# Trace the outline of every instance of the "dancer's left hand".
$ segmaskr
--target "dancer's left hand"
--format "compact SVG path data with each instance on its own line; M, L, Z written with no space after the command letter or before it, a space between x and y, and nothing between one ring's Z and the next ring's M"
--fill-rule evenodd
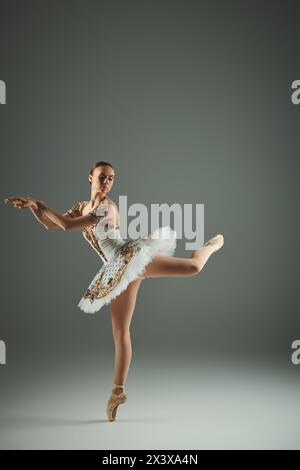
M30 197L18 196L12 196L14 197L9 197L4 199L5 204L9 203L13 203L14 207L20 209L34 207L32 208L38 209L38 200L34 198Z

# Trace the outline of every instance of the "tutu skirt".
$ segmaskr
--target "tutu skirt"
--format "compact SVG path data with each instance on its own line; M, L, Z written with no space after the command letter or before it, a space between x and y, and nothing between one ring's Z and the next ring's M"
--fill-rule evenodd
M142 277L146 267L156 255L162 255L173 256L176 246L176 231L172 230L169 226L163 226L155 230L146 238L138 238L133 240L125 241L118 245L110 260L103 265L94 277L88 288L79 302L78 306L84 313L94 313L100 310L104 305L108 304L126 289L129 284L139 277Z

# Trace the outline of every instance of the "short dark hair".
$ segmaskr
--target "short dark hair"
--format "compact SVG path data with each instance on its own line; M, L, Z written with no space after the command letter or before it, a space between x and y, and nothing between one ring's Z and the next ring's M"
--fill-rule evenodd
M113 165L108 162L104 161L99 161L92 165L91 169L90 170L89 174L92 175L95 168L101 166L107 166L111 167L115 172L114 166L113 168ZM91 185L91 182L90 183Z

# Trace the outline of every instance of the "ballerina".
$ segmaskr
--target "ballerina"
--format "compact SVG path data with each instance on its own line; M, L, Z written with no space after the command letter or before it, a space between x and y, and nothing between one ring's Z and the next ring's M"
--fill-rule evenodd
M176 232L168 226L163 226L144 236L124 241L120 234L120 218L117 204L108 197L115 181L115 169L109 162L101 161L94 164L89 172L88 179L91 186L90 200L76 202L63 214L55 211L41 201L31 197L17 196L8 197L4 199L5 204L12 203L14 207L20 209L29 208L37 220L48 230L56 229L69 230L81 230L84 237L102 260L102 265L92 280L78 303L78 307L85 313L95 313L105 305L110 305L113 335L115 347L114 382L106 408L106 414L109 421L115 421L118 406L127 401L128 396L124 389L132 356L130 325L135 308L138 291L143 279L167 276L194 276L200 273L211 255L223 246L224 238L222 234L217 234L192 253L189 258L173 257L176 247Z

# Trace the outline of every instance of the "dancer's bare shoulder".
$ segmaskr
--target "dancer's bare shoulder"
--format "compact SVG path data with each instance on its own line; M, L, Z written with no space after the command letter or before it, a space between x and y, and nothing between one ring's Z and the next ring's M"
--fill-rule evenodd
M115 218L115 222L114 223L119 226L120 222L120 219L118 207L116 203L111 199L107 197L106 196L106 201L107 203L112 205L114 207L116 216Z
M115 208L118 208L117 204L111 199L112 198L107 197L105 198L105 202L106 202L113 205Z

